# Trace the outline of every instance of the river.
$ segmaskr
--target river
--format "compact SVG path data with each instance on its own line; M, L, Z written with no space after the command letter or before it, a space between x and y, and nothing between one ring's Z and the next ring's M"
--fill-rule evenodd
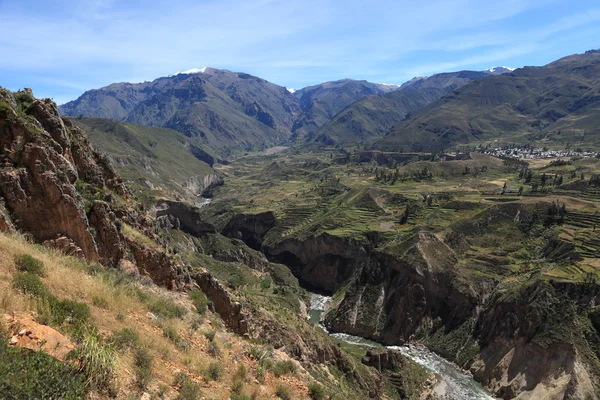
M494 398L477 382L468 374L463 371L456 365L431 351L424 346L418 346L411 345L407 346L385 346L389 349L398 351L408 358L436 374L440 378L440 382L435 389L438 394L445 396L444 399L453 400L493 400ZM329 297L313 293L311 297L311 307L309 311L309 319L311 323L318 325L327 332L327 329L320 324L321 317L332 297ZM351 344L367 347L383 347L382 345L363 338L342 333L328 333L332 336Z

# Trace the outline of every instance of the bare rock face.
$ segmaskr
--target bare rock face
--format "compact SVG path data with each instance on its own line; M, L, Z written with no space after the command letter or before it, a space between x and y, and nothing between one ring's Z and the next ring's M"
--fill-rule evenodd
M227 326L235 332L240 335L248 334L248 317L241 303L234 299L232 294L207 271L203 270L194 274L193 279L212 302L215 310L221 317Z
M369 338L389 344L402 344L410 339L415 333L428 325L433 320L438 320L448 329L453 329L468 319L477 301L473 293L458 286L458 280L454 270L456 258L452 250L429 232L419 232L405 241L373 252L369 258L365 259L341 302L327 314L325 321L327 327L335 331L345 332Z
M124 195L125 190L119 177L91 148L79 130L61 118L54 103L49 100L36 100L29 90L13 94L2 89L0 93L0 142L2 149L3 166L0 170L0 188L7 207L14 216L16 227L32 234L37 241L51 243L58 237L65 237L71 240L76 247L80 249L88 260L94 261L99 259L98 247L92 234L89 230L89 223L85 210L83 199L74 185L78 179L97 186L113 189Z
M107 266L117 266L125 254L126 250L126 244L124 236L115 225L116 217L115 213L111 211L110 207L105 201L94 201L90 217L90 223L94 228L96 232L96 240L100 257L100 262Z
M181 202L164 200L156 211L156 217L161 218L166 226L170 224L177 227L179 229L194 236L200 236L206 233L215 233L216 231L215 227L211 224L205 221L200 215L200 208Z

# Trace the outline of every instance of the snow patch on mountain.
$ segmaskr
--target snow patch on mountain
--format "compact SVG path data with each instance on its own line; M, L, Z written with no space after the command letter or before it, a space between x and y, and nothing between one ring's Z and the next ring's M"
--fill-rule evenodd
M509 67L505 66L497 66L486 69L486 72L495 73L505 73L514 71L516 68Z
M189 74L205 73L208 67L205 67L201 68L197 68L189 69L184 71L180 71L170 75L167 77L173 77L173 76Z

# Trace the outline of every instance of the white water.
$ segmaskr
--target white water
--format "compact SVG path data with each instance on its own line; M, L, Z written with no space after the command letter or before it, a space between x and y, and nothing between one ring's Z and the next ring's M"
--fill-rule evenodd
M196 207L200 208L211 203L212 199L210 198L202 198L202 201L198 203L196 203Z
M424 346L410 346L387 346L388 349L398 351L408 358L414 361L439 376L441 381L436 388L445 399L452 400L494 400L485 389L468 374L449 361L431 351ZM312 323L321 326L327 333L327 329L320 324L321 317L331 298L313 293L311 296L311 308L309 312L309 319ZM329 335L347 343L367 347L382 347L382 345L360 337L342 333L333 333Z
M417 363L433 372L442 378L446 398L460 400L464 399L475 400L494 400L484 388L468 374L463 371L454 364L426 348L425 346L410 346L387 346L388 349L396 350Z

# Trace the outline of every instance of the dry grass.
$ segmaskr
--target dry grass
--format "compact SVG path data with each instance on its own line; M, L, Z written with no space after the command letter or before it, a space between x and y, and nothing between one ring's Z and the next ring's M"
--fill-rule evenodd
M177 397L177 388L174 384L175 375L182 371L188 374L193 382L199 383L206 398L227 398L231 391L231 383L242 364L250 376L254 376L258 363L246 355L250 345L239 337L226 331L217 316L208 312L202 318L196 313L191 299L186 294L170 292L153 286L143 287L138 283L116 284L102 273L91 275L89 265L74 257L67 257L56 251L29 243L21 237L0 233L0 313L7 313L35 311L37 303L12 288L11 281L16 269L13 257L18 254L29 254L45 263L46 274L42 279L51 293L61 299L69 299L88 304L92 315L92 322L105 337L124 328L132 329L140 337L136 346L146 348L154 361L153 376L147 389L149 393L159 393L168 388L165 398L169 399ZM307 374L299 373L293 377L276 378L272 373L268 373L264 385L251 382L245 385L244 393L251 394L254 390L261 394L261 398L269 398L283 382L291 387L295 398L306 398L308 379ZM116 373L119 398L126 398L137 392L134 353L134 348L118 352L117 369ZM148 303L159 298L168 298L189 310L184 317L156 321L148 316ZM223 375L219 381L207 382L204 377L209 364L216 361L223 365ZM163 327L169 326L189 345L184 348L163 335ZM217 332L213 340L221 351L216 358L209 353L210 341L202 333L213 330ZM191 328L194 322L199 325L196 330ZM146 294L140 297L136 291L141 291ZM98 306L98 297L105 300Z

